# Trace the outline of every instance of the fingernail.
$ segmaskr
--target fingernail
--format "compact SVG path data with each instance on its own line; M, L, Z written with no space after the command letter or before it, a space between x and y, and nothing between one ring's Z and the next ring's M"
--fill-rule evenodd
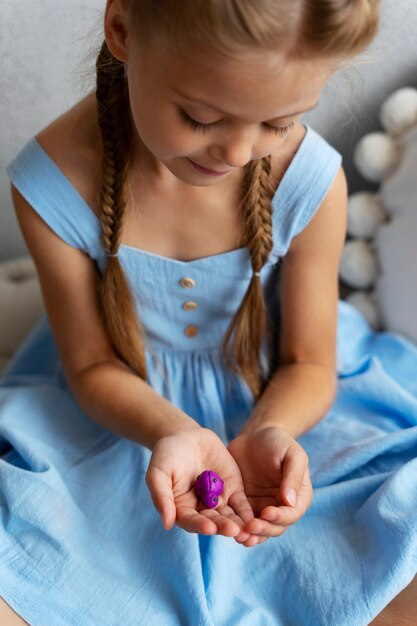
M274 518L271 514L269 515L264 515L260 518L269 522L274 522Z
M297 495L295 490L294 489L290 489L286 491L286 496L288 501L291 505L291 506L295 507L297 502Z

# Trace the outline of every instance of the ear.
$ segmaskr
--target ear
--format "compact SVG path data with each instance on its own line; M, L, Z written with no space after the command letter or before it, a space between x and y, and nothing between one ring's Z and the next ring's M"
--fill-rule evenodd
M112 55L120 61L124 62L128 62L128 47L127 43L128 33L128 17L124 0L107 0L104 19L104 32L107 45Z

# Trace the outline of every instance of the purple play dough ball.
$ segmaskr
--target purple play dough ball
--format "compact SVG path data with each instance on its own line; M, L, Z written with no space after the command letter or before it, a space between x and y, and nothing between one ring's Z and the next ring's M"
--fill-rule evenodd
M217 506L218 502L218 495L212 493L208 493L202 497L202 502L205 508L213 508Z
M202 501L204 506L207 508L214 508L218 503L218 496L223 492L224 482L216 472L209 470L205 470L197 478L195 485L195 489L198 496Z

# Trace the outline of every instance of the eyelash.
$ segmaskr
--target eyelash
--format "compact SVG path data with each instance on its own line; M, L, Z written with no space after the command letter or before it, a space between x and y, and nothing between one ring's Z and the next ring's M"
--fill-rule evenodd
M185 111L181 110L181 115L187 124L188 123L196 132L209 132L210 128L215 126L219 122L215 122L210 124L202 124L196 121L189 116ZM294 122L292 122L286 126L282 127L274 127L267 125L264 126L268 131L273 132L280 136L285 136L291 129L294 125Z

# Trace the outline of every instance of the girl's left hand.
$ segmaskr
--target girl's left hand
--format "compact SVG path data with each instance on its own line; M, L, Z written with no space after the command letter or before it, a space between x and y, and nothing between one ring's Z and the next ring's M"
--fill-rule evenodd
M255 517L245 524L244 530L252 534L246 541L242 544L249 547L265 542L270 537L282 536L288 526L299 520L311 504L313 492L308 467L308 457L301 445L281 428L273 426L261 426L252 430L244 431L228 444L228 450L236 461L240 469L244 484L245 493L254 513ZM291 491L296 497L295 506L291 498Z

